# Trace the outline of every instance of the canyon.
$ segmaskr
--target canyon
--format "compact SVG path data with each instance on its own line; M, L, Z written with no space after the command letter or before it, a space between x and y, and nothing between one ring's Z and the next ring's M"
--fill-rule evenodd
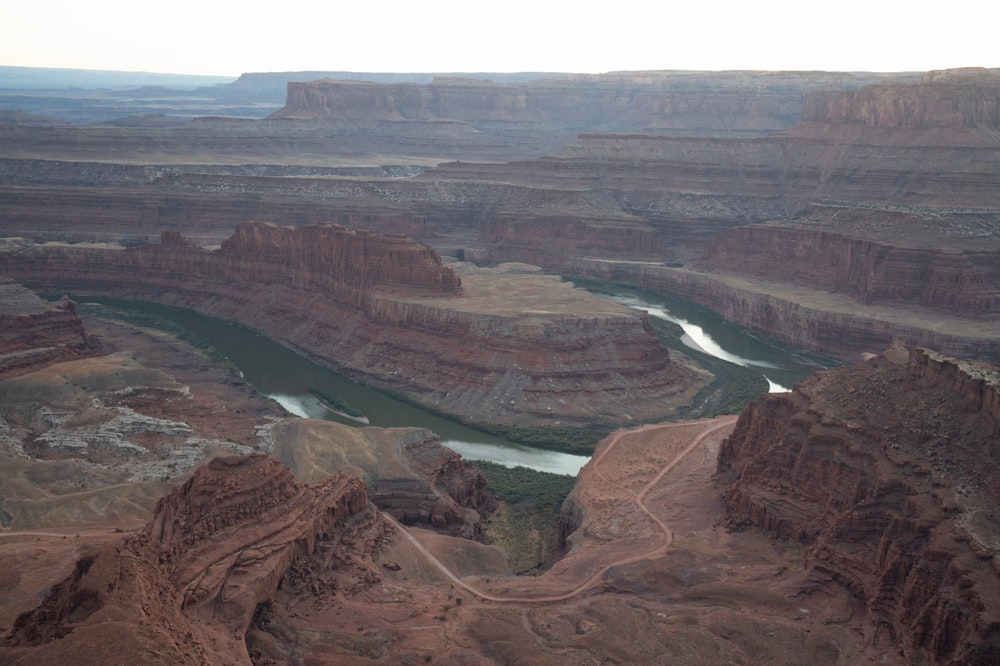
M286 105L267 120L204 119L182 129L5 126L0 149L0 202L8 235L34 239L143 244L166 230L180 232L197 244L213 248L249 219L299 225L331 222L376 232L404 234L449 255L483 264L523 261L564 275L625 281L681 294L754 331L842 359L879 351L894 340L996 360L997 243L997 71L970 68L910 75L854 76L817 73L625 73L497 83L466 77L441 77L427 82L291 81ZM820 227L823 251L831 257L848 253L890 257L855 265L884 287L841 287L853 276L802 281L812 258L800 257L794 275L776 275L793 245L816 246ZM945 291L953 284L978 292L957 303L914 297L929 269ZM444 132L472 133L480 143L511 135L512 153L444 138ZM749 243L756 263L729 261ZM356 133L359 139L322 139L322 132ZM72 209L75 223L67 238L63 218ZM421 141L442 152L429 156ZM783 243L772 247L781 226Z
M301 420L280 422L297 433L282 440L297 452L288 459L298 472L261 453L212 459L150 508L147 522L124 530L24 531L4 534L0 555L8 565L32 556L36 563L6 585L14 602L2 617L9 623L0 654L19 663L58 663L71 654L90 663L120 663L144 654L165 663L278 663L306 657L319 663L420 663L427 654L444 663L541 663L567 657L579 663L678 659L686 664L757 659L773 663L826 663L987 664L996 661L997 603L996 475L991 466L1000 430L1000 370L922 350L896 347L866 361L817 374L790 393L764 396L737 417L649 425L616 433L601 443L563 508L561 557L537 577L512 577L496 547L400 524L369 499L370 452L385 449L393 434ZM410 430L403 448L428 439ZM62 582L32 577L39 568Z
M486 80L475 75L373 79L243 76L227 94L269 91L255 118L127 118L87 126L11 113L0 130L0 466L0 661L121 663L135 653L165 663L795 663L992 664L1000 658L996 463L1000 436L1000 71L969 69L903 74L640 72ZM289 416L229 368L173 334L105 313L80 314L70 298L46 302L30 290L156 301L243 323L320 363L456 418L510 428L579 429L594 452L564 504L553 551L534 576L513 576L507 553L489 541L503 508L478 470L421 428L360 428ZM704 420L676 420L713 379L694 358L662 347L648 317L574 287L572 278L609 280L682 296L764 336L846 362L732 414ZM287 82L283 107L272 91Z
M337 368L359 380L404 394L411 400L474 422L530 426L563 424L582 428L597 421L611 424L664 417L688 402L706 380L693 369L673 362L644 315L586 293L552 276L506 264L494 269L445 266L433 251L402 236L381 235L330 225L287 227L247 222L215 252L196 247L175 232L164 232L160 243L129 248L82 247L62 243L23 247L2 256L4 269L35 289L76 289L80 294L117 296L183 306L250 326L308 356Z

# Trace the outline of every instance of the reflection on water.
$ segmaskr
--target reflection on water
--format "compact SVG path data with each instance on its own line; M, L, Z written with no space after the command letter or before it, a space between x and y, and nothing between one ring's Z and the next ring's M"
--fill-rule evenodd
M289 413L302 418L322 418L322 416L311 414L307 408L302 396L297 396L273 393L268 393L267 397L273 400L282 406Z
M589 457L530 448L462 425L400 401L312 362L281 345L244 327L187 310L146 303L99 299L105 303L174 323L204 339L233 364L248 383L296 416L330 420L356 427L360 425L357 421L339 415L324 407L313 393L317 389L348 402L371 420L371 425L382 427L423 427L437 433L445 444L466 458L487 460L510 467L519 466L560 474L575 475ZM678 324L684 331L683 342L690 347L742 366L767 368L765 377L772 392L781 391L815 371L820 366L810 361L804 361L791 352L770 346L691 303L665 295L621 288L611 295L616 301Z
M768 391L770 393L784 393L791 392L791 389L781 385L768 378L767 375L764 375L765 380L767 380L769 388Z
M486 460L510 467L522 466L549 473L576 476L579 471L588 461L590 457L522 447L512 447L452 440L446 440L441 443L458 453L464 458L472 460Z
M761 373L768 384L769 392L790 392L789 386L801 380L821 367L818 363L805 360L792 352L769 345L711 313L679 298L624 288L616 289L603 284L599 293L623 305L648 312L649 316L671 322L679 326L684 333L679 339L687 347L743 367L767 369L767 374Z
M325 408L309 388L317 389L345 400L369 418L371 425L382 427L423 427L435 432L452 448L465 457L492 461L507 466L521 466L559 474L574 475L589 458L527 447L462 425L403 402L314 363L285 347L245 327L188 310L142 302L89 298L81 307L99 307L103 303L175 324L203 339L237 368L240 375L260 393L276 401L289 413L299 417L329 420L356 427L363 424Z

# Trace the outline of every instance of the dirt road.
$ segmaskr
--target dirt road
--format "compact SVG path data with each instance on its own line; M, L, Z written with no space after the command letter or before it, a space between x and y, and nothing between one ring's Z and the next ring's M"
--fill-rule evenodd
M673 540L673 535L669 527L645 505L646 498L662 479L710 435L724 428L731 427L737 420L737 416L725 416L701 422L687 422L648 425L633 430L619 431L611 435L611 439L590 462L604 476L601 466L607 455L618 446L620 442L636 434L659 430L691 426L695 423L703 423L705 427L697 433L685 448L661 467L655 476L637 493L632 492L634 505L658 527L661 537L660 542L656 547L634 555L621 557L603 566L584 580L562 593L528 597L489 593L459 578L449 567L444 564L402 525L384 513L385 517L396 525L404 537L435 567L453 583L481 600L503 603L546 603L563 601L578 596L591 587L605 575L611 568L635 562L664 556L668 551Z

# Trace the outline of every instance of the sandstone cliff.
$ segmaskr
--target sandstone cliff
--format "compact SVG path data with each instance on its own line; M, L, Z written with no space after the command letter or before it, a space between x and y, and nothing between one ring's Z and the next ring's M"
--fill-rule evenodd
M391 531L368 501L362 482L342 475L313 486L301 485L284 466L263 456L217 459L197 471L189 482L161 501L147 529L83 557L69 577L55 585L38 608L20 615L0 650L5 660L29 659L33 663L132 663L149 660L158 663L251 664L244 636L257 610L280 586L338 590L350 596L380 579L371 558Z
M383 236L326 225L293 229L264 224L246 224L216 252L194 247L175 234L165 235L159 244L128 249L80 248L64 245L39 246L4 255L4 268L35 286L71 285L81 292L151 300L188 307L255 327L307 355L369 382L404 392L416 400L475 421L529 425L560 421L578 425L599 419L615 422L661 417L689 398L697 381L690 370L674 365L643 316L534 271L466 270L461 278L428 248L398 236Z
M967 68L927 73L918 86L893 84L869 86L853 91L814 93L807 97L802 114L802 121L841 125L845 124L892 129L958 128L996 130L1000 128L1000 70L980 68Z
M374 127L387 122L463 122L489 132L499 125L510 129L536 128L567 135L600 129L740 136L767 133L789 127L797 121L803 100L808 91L852 89L882 80L901 82L915 78L911 75L893 75L815 72L706 72L652 71L644 72L615 72L596 75L563 75L522 82L500 83L484 78L438 76L429 82L378 82L324 78L319 80L289 82L286 107L271 115L272 119L318 120L332 124L351 123Z
M163 228L181 230L204 245L219 243L234 224L249 218L308 223L331 220L382 232L404 233L450 254L482 262L527 261L553 272L590 276L602 273L651 286L681 285L682 292L744 326L822 351L827 337L838 357L882 348L895 338L957 354L995 353L996 272L998 147L992 112L998 76L996 70L959 70L873 78L801 73L625 73L511 84L449 79L419 84L336 82L303 83L289 114L310 113L319 121L273 120L266 130L205 121L189 145L206 146L214 162L230 161L234 151L264 150L260 132L295 154L294 165L284 177L269 168L251 172L189 164L148 170L105 165L16 161L1 171L11 183L0 191L10 229L36 239L62 238L68 215L89 234L130 243ZM407 150L421 140L450 159L467 159L466 144L445 135L456 130L484 136L473 117L494 128L529 127L513 144L539 146L538 137L565 112L564 129L573 123L588 133L540 158L504 164L467 161L445 163L408 179L335 174L325 156L337 127L369 123L355 152ZM706 124L746 127L793 102L799 111L811 93L800 123L781 132L713 132ZM838 223L818 225L814 203L855 209L851 232ZM974 220L981 247L943 248L941 241ZM157 155L180 144L159 134L128 138ZM706 270L722 276L667 273L659 268L697 265L705 251ZM91 140L67 135L62 129L44 139L53 149ZM3 137L0 144L29 152L37 138ZM944 230L914 235L912 221L920 219ZM895 237L854 233L863 227L897 229ZM29 187L19 174L27 168L46 188ZM759 284L733 288L731 274ZM422 128L400 141L402 125ZM842 300L869 306L851 312ZM308 174L308 164L320 164L325 171ZM765 251L773 241L783 252ZM230 147L216 148L212 135Z
M0 275L0 380L29 372L54 363L99 354L100 342L87 334L78 316L73 302L65 298L57 303L51 303L44 301L32 292Z
M869 642L888 637L902 648L908 664L992 664L1000 657L1000 578L996 565L1000 535L992 512L1000 495L998 483L1000 371L957 361L926 350L894 348L868 362L819 374L797 385L793 393L769 395L752 404L741 416L732 435L720 449L717 479L722 486L731 527L755 526L776 537L796 540L806 547L806 565L832 576L863 600L870 615Z
M793 222L749 225L732 229L707 245L699 266L711 272L733 274L847 295L862 303L909 304L931 308L940 308L973 316L1000 312L1000 216L994 213L923 213L835 206L813 207L810 214Z

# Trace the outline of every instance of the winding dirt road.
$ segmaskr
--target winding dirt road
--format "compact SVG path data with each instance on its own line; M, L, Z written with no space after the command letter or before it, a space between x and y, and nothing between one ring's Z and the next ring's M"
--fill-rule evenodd
M638 493L632 492L634 505L659 528L661 536L660 544L650 550L630 556L623 556L603 566L580 583L563 593L528 597L487 593L461 579L432 553L400 523L387 514L383 514L385 518L396 525L400 531L421 554L453 583L481 600L503 603L548 603L562 601L578 596L591 587L613 567L664 556L668 552L673 539L673 533L664 522L650 511L645 502L647 496L665 476L692 452L711 434L735 424L737 416L725 416L701 422L706 425L682 451L663 466L658 472ZM625 438L643 432L683 427L690 427L697 422L688 421L676 423L647 425L636 429L616 432L612 435L610 440L589 463L603 476L607 477L601 470L602 461Z

